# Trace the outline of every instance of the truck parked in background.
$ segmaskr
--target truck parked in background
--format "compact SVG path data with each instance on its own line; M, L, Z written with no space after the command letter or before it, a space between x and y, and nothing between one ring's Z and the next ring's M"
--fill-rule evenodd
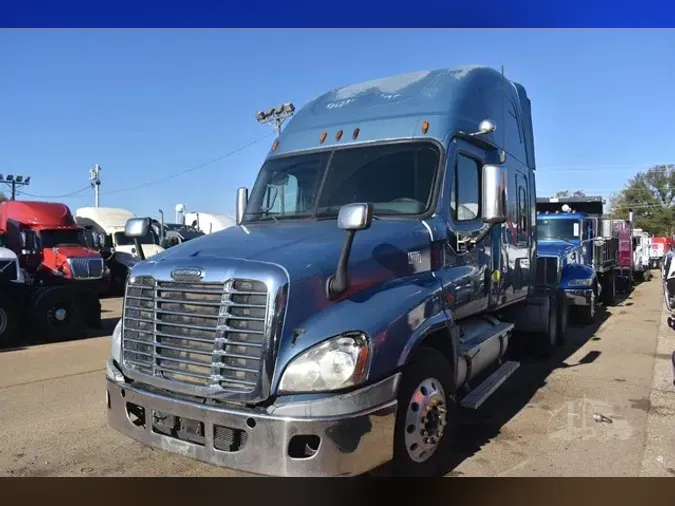
M664 237L652 237L651 241L650 252L650 268L661 268L664 257L667 252L670 248L673 243L672 238Z
M607 305L613 305L616 296L619 244L619 240L612 231L607 231L603 225L603 199L599 197L571 197L567 198L537 198L537 234L539 250L566 260L568 265L562 275L562 288L580 321L588 324L594 321L598 303L603 302Z
M633 265L635 276L638 281L649 281L651 277L650 253L651 249L651 239L648 233L641 229L635 228L633 231Z
M78 332L88 325L96 327L100 325L101 308L98 296L107 284L107 275L102 258L98 252L88 247L83 228L76 225L68 207L63 204L50 202L6 201L0 203L0 230L4 245L16 254L25 277L27 301L21 301L30 306L30 324L48 339L58 338Z
M217 232L236 225L236 219L226 214L216 214L200 212L187 212L184 216L184 224L193 227L204 234L209 234Z
M83 207L76 210L75 217L82 226L95 226L105 234L105 240L104 249L113 252L127 253L138 257L137 245L133 241L124 235L125 225L128 220L135 217L135 213L122 208L100 207ZM153 228L149 228L146 236L141 239L146 258L165 250L160 244L159 237Z
M547 358L565 336L567 305L559 287L560 265L536 255L535 159L530 101L524 88L491 68L469 66L395 76L334 89L303 106L274 142L251 191L241 187L237 193L237 225L161 253L133 267L126 289L123 317L113 333L106 376L108 421L115 429L150 446L219 465L260 474L303 476L344 476L364 473L390 460L396 475L438 475L452 450L459 409L477 409L520 365L505 358L516 329L529 351ZM128 237L143 237L151 223L149 219L132 219L126 224ZM546 283L536 283L543 269Z

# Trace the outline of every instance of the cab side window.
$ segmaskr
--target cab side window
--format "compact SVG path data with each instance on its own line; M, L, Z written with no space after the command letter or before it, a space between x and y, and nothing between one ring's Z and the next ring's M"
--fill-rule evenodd
M458 154L455 166L454 177L450 198L450 205L453 219L457 222L470 221L478 219L481 213L480 204L480 181L481 163L477 160L458 152Z

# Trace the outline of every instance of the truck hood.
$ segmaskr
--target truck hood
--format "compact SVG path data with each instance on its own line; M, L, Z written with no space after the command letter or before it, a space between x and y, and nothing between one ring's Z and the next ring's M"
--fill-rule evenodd
M577 247L577 245L563 241L539 241L537 245L538 255L541 256L553 256L560 257L564 256Z
M346 237L346 232L337 228L335 220L283 223L270 223L242 226L235 226L191 240L161 252L142 263L169 263L191 257L198 264L200 258L243 259L275 264L285 268L291 281L334 272ZM356 233L350 256L350 267L368 260L373 262L373 270L383 268L399 277L414 270L408 259L408 251L419 251L422 255L430 246L429 233L420 221L413 220L375 220L370 228Z

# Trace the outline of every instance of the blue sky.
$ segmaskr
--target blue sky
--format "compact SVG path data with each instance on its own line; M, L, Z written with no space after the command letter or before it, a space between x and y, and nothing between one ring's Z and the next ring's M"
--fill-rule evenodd
M20 30L0 32L0 172L32 176L27 194L52 198L88 187L88 169L96 163L102 166L101 205L129 208L139 215L155 215L161 207L169 217L178 201L197 211L233 213L237 186L251 186L273 139L271 129L256 123L254 112L290 100L298 106L333 87L398 73L468 64L505 66L506 75L526 86L533 105L539 196L546 196L559 189L583 189L589 194L608 196L638 171L657 163L675 163L675 31L665 30L223 30ZM264 137L263 141L189 173L137 189L132 188L208 162ZM73 196L55 198L75 208L93 204L92 189Z

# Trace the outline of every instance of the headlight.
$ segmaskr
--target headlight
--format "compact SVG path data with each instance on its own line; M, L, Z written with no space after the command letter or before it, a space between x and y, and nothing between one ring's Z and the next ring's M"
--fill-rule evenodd
M589 278L587 279L577 279L571 280L568 282L568 286L574 287L575 286L581 286L585 287L587 286L591 286L593 282L593 278Z
M111 356L119 365L121 362L121 356L122 334L122 320L120 319L114 329L113 333L111 337Z
M344 335L332 338L313 347L294 359L287 367L282 376L279 388L280 393L322 392L340 389L356 385L366 378L368 370L369 348L365 335L359 333L351 335Z

